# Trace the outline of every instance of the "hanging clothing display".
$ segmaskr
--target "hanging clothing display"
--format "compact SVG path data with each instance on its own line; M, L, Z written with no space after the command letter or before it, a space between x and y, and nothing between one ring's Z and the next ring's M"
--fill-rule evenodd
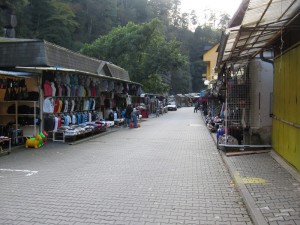
M46 113L53 113L54 109L53 97L52 99L52 97L48 97L44 100L43 105L43 112Z

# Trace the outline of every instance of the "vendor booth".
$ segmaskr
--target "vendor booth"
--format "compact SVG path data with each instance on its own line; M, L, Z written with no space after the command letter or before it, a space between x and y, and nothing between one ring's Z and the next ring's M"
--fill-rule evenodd
M219 76L218 81L213 84L210 97L207 98L208 112L208 117L205 122L212 124L214 127L213 131L217 133L218 145L222 148L228 149L235 148L239 149L250 148L265 148L270 146L271 140L271 107L271 102L273 82L272 71L272 66L257 58L250 61L248 64L241 67L224 67Z
M93 59L45 41L38 40L10 39L1 39L0 46L0 67L2 71L0 78L0 108L1 112L0 121L2 125L2 135L13 137L12 144L24 143L24 137L33 136L39 132L44 131L49 132L49 138L55 141L64 141L69 137L82 137L105 131L107 127L114 125L114 119L118 124L120 120L120 112L137 96L141 94L141 85L130 81L128 72L118 66L104 61ZM115 113L116 117L109 119L110 112Z

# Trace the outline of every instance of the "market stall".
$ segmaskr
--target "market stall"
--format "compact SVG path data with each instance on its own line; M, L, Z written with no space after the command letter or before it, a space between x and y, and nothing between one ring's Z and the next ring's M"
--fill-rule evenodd
M22 140L27 136L33 136L41 131L45 131L49 133L49 139L56 141L64 141L69 137L77 137L79 138L105 131L106 128L114 125L114 118L111 122L109 115L112 110L117 115L116 122L120 122L120 113L127 105L132 103L132 99L141 93L141 85L137 83L130 81L128 72L121 68L111 63L90 58L53 44L42 40L20 39L9 39L1 38L0 47L0 55L2 60L0 62L0 68L7 68L9 73L20 73L34 75L23 82L24 77L18 76L6 85L0 96L3 100L0 104L4 104L1 120L6 121L5 117L12 118L12 123L14 127L13 133ZM24 130L19 127L23 124L31 126L31 130ZM13 138L11 143L19 142L19 138ZM5 97L6 89L9 89L9 98ZM20 99L25 93L27 97ZM17 98L12 96L16 94ZM14 51L10 51L13 47Z

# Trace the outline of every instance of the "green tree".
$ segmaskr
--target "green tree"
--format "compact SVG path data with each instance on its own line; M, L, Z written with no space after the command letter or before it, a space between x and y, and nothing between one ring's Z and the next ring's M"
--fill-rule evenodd
M191 21L192 25L194 25L194 26L198 24L198 18L196 14L196 11L194 10L192 10L190 14L190 23Z
M150 18L157 18L162 21L163 24L168 25L170 24L170 14L172 7L172 0L151 0L149 1L148 2L148 6L150 10L151 14L150 13Z
M108 34L97 39L91 44L87 44L82 48L81 52L90 56L100 59L104 59L125 68L129 73L132 80L137 82L141 82L147 89L147 85L153 81L153 76L159 74L165 84L170 85L170 78L173 72L178 70L187 64L187 57L181 53L179 42L174 40L167 41L160 31L160 23L157 19L141 25L130 23L123 27L120 26L115 28Z
M76 48L79 47L84 43L93 41L101 35L108 33L112 28L118 24L117 0L113 0L109 1L105 0L70 0L70 4L76 16L76 20L79 25L75 32L76 44Z
M189 72L187 71L189 70L183 70L175 72L172 78L172 88L169 93L171 94L184 93L189 93L191 92L191 88L192 80Z
M181 1L179 0L172 0L171 16L170 20L171 18L171 24L176 27L180 27L181 16L180 15L180 9Z
M25 7L25 10L28 15L26 23L29 28L30 26L31 33L30 37L44 39L49 41L65 47L72 47L72 36L78 24L75 20L75 14L67 3L62 2L58 0L29 0L29 4Z
M229 14L225 13L224 13L220 15L219 23L218 24L218 28L222 30L225 30L228 26L229 20L230 22L230 18Z
M144 91L147 93L164 94L166 94L169 90L169 86L164 83L162 77L158 74L150 74L147 79L143 82L144 87Z
M192 37L188 45L190 62L190 71L192 79L192 91L194 92L198 92L204 85L202 79L202 74L204 74L206 70L206 66L201 58L203 54L204 54L207 47L211 47L215 44L219 42L221 36L220 32L215 30L208 26L200 27L200 26L196 28L195 32L192 33Z
M16 37L20 37L24 32L27 28L27 26L23 24L24 18L26 18L26 14L24 13L24 9L28 4L28 0L0 0L0 27L2 28L9 23L10 17L10 15L16 15L17 17ZM0 31L0 35L2 34ZM22 29L25 28L25 30Z
M117 17L119 21L119 25L125 25L130 21L136 23L142 23L146 22L149 18L149 13L150 13L147 0L119 0L117 6Z
M16 37L25 38L37 38L44 39L71 49L77 51L81 49L84 43L89 43L83 48L93 56L111 62L128 70L133 81L145 82L150 75L158 74L162 77L162 81L170 86L170 92L174 93L193 92L199 91L201 84L201 76L205 71L205 65L201 59L205 46L211 46L220 40L220 30L225 28L229 18L226 14L219 15L210 13L206 14L206 24L199 26L193 31L188 29L191 25L195 26L199 23L195 11L187 13L180 13L181 0L49 0L0 0L0 26L3 27L7 20L6 13L12 13L17 15ZM158 18L161 22L160 26L151 20ZM212 23L207 23L210 17Z

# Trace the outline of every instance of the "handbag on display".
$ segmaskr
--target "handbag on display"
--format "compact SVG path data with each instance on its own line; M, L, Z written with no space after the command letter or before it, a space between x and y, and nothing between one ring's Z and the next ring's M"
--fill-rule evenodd
M10 89L10 94L9 99L12 100L17 100L17 96L18 98L16 89L18 86L18 85L16 81L11 79L8 79L8 81Z
M25 79L23 79L18 82L19 91L18 96L18 100L27 100L28 98L28 93Z
M11 89L10 96L10 100L16 100L17 98L17 93L15 88L13 86Z
M20 87L18 95L18 99L21 100L27 100L28 98L28 94L27 87Z
M29 91L31 92L27 92L28 96L27 100L38 101L39 99L39 93L34 91Z
M22 94L23 91L21 87L19 87L18 90L16 99L18 100L22 100L22 98L23 92Z
M25 100L26 99L27 100L29 96L28 93L27 87L25 86L23 90L23 99Z
M9 87L7 87L5 92L4 99L5 101L9 101L10 99L10 92Z

